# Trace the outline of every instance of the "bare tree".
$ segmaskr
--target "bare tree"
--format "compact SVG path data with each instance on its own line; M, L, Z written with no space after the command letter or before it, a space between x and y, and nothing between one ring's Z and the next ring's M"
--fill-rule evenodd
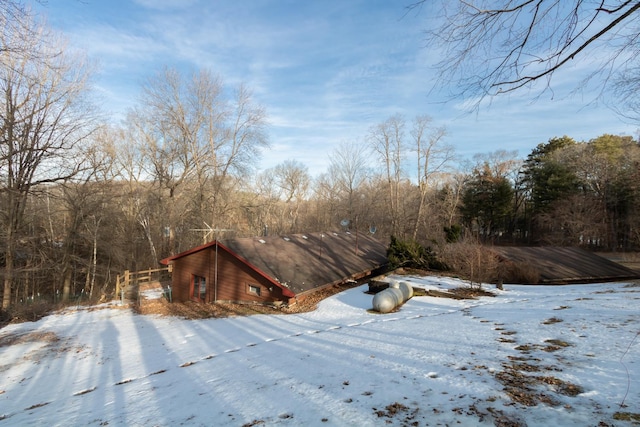
M140 106L131 111L128 117L129 135L144 156L147 173L158 187L157 202L152 209L162 208L165 212L157 212L165 219L166 224L153 224L150 219L151 211L138 201L139 207L137 219L145 234L153 259L157 259L157 252L152 229L169 228L168 251L172 252L174 248L175 229L177 210L184 209L182 205L175 202L176 192L186 180L194 178L203 179L209 148L208 139L204 134L204 130L211 125L207 112L210 107L219 114L220 108L216 108L222 91L221 84L209 74L205 72L193 75L187 80L177 70L167 68L149 78L142 88ZM165 203L165 192L169 202Z
M473 156L475 164L474 168L487 167L490 169L493 176L506 178L513 182L516 180L523 162L519 157L517 150L506 150L500 149L493 152L485 153L480 153Z
M232 100L225 97L222 81L207 71L201 71L186 77L176 70L164 69L144 85L140 105L129 114L128 136L139 149L147 172L157 187L155 206L147 208L140 202L138 221L145 231L152 256L156 251L152 229L168 228L169 240L166 251L171 253L176 251L175 230L178 223L186 221L201 227L204 220L216 228L224 219L232 191L241 181L237 178L249 172L257 159L261 148L267 145L265 130L266 116L263 108L253 103L251 92L242 85L235 91ZM166 224L155 224L150 216L154 211ZM179 195L178 190L184 188L184 195ZM182 196L180 203L175 201Z
M116 199L114 172L113 132L109 126L103 126L93 133L83 151L86 160L87 168L79 173L72 181L58 185L52 195L58 199L58 208L65 219L56 227L64 237L60 250L61 258L57 264L62 292L62 302L67 301L73 293L93 297L98 266L98 248L103 255L109 253L106 247L113 246L113 240L119 240L121 235L112 240L112 235L117 234L118 212L121 200ZM78 272L84 272L84 286L75 286L79 282ZM105 225L110 228L108 232L102 230ZM58 283L55 289L59 289Z
M461 203L465 182L467 178L466 174L456 172L447 177L446 181L438 195L438 199L439 215L442 220L443 225L450 228L456 224L459 216L459 210Z
M263 149L269 146L268 136L266 132L267 124L267 116L265 108L254 102L252 93L245 85L240 85L234 92L233 98L225 104L225 121L219 124L223 131L220 138L216 138L215 122L211 122L212 128L208 129L210 147L209 158L213 172L211 179L212 185L210 189L210 220L212 224L219 224L224 215L225 210L230 209L224 205L224 196L234 191L253 171Z
M280 201L279 194L279 190L276 184L276 180L273 167L256 175L253 184L253 190L250 194L251 198L242 206L244 210L249 229L256 235L268 235L271 230L278 221L278 205ZM281 230L275 229L276 234Z
M553 203L549 210L538 215L537 220L545 231L541 236L542 242L549 245L566 246L591 245L596 247L604 245L607 234L607 226L602 207L598 200L590 195L578 195L574 194Z
M0 45L0 54L11 54L12 57L20 56L25 61L34 62L41 61L45 63L48 61L49 54L35 48L41 37L38 33L44 29L39 26L34 26L32 22L33 14L21 1L7 0L0 0L0 37L3 41ZM0 61L2 66L10 68L15 66L14 61L4 61L4 57ZM13 71L19 71L18 67ZM31 17L26 20L25 17Z
M339 188L334 176L327 172L322 174L315 179L313 189L313 196L312 198L315 211L310 222L311 229L321 230L333 227L342 215L340 211L341 203L339 195Z
M84 97L87 89L88 68L81 57L75 56L66 50L60 37L38 22L28 12L15 15L21 24L5 27L1 35L0 45L13 47L0 52L0 114L1 118L0 139L0 191L3 197L2 220L5 237L5 258L3 308L10 306L14 275L16 247L19 232L23 224L23 215L29 194L41 184L64 181L73 177L81 169L79 149L85 138L92 130L92 110L85 101Z
M342 142L337 148L330 153L329 175L335 184L338 197L347 199L347 217L349 221L353 222L357 221L357 217L360 213L356 206L358 190L367 179L370 173L368 165L367 152L367 148L365 144L353 142Z
M131 126L127 128L111 127L101 140L101 146L113 157L112 172L114 179L113 184L116 188L122 202L118 203L120 220L114 228L118 228L121 241L117 252L122 269L130 269L135 267L128 263L140 261L145 265L149 265L143 254L153 253L155 249L147 251L150 246L148 239L149 235L148 230L139 222L145 217L148 195L151 185L149 181L153 176L146 172L149 166L145 162L145 147L134 142L135 132L138 128ZM142 252L138 249L139 242L147 242ZM144 236L139 236L140 229L144 232ZM157 260L157 256L150 259Z
M369 140L372 148L379 158L383 165L387 188L387 192L389 211L388 213L391 225L391 234L397 236L400 230L400 209L401 205L400 190L400 185L403 174L403 164L406 148L404 144L405 118L400 115L394 115L384 122L372 127L369 133Z
M606 226L606 230L600 235L601 245L613 251L626 247L629 239L630 219L634 213L633 206L633 199L637 197L637 186L638 166L640 162L640 146L629 136L621 136L605 134L591 140L584 144L579 144L575 147L574 166L577 176L583 184L583 191L593 197L591 204L599 206L601 211L598 215ZM591 221L597 229L596 221Z
M459 90L453 95L476 99L475 108L484 97L510 92L527 87L538 81L544 81L548 89L554 73L575 60L588 56L594 67L589 79L597 80L603 89L616 72L637 71L638 38L637 15L640 8L640 1L621 0L588 2L579 0L571 1L545 0L466 0L429 2L421 0L408 7L413 10L427 8L436 15L434 27L428 29L427 43L439 49L441 59L436 66L440 74L440 82L452 83Z
M274 167L273 171L274 183L280 191L280 198L283 202L286 210L282 218L288 218L288 230L292 232L297 232L298 219L300 206L308 195L311 179L306 166L299 162L294 160L288 160Z
M205 129L215 128L213 123L220 124L219 118L207 116L211 110L219 116L221 108L217 108L222 90L221 84L209 74L205 72L193 76L186 81L178 71L168 68L149 79L143 87L139 107L131 112L128 122L132 128L130 134L142 149L150 167L147 172L157 180L161 188L168 190L169 199L173 197L177 188L196 171L201 175L208 152L209 141L214 135L204 135Z
M413 234L413 239L416 239L420 225L423 221L428 192L433 189L432 182L436 175L444 173L448 165L454 158L454 150L453 146L444 143L443 139L446 135L446 129L441 127L430 129L430 125L432 120L429 116L423 115L415 118L411 132L416 153L418 166L417 175L420 197L416 219Z

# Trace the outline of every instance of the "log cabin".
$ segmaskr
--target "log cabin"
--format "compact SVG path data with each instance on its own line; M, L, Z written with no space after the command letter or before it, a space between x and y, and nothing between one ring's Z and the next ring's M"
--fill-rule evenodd
M173 302L193 301L207 303L216 301L292 305L319 290L377 274L384 270L387 264L386 246L369 234L346 232L321 232L305 234L228 239L223 241L216 240L161 260L161 263L170 267Z

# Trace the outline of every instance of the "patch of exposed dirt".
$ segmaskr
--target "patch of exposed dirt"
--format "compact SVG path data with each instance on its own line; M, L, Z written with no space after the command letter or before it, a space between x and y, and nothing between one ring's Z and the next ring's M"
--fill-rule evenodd
M640 413L622 412L616 412L613 417L614 420L629 421L634 423L640 423Z
M503 391L508 395L513 402L530 407L536 406L542 403L552 406L559 406L558 400L553 396L540 390L539 386L543 382L536 376L530 375L519 370L518 367L508 367L504 370L496 373L495 377L504 387Z
M52 343L56 342L60 340L56 334L52 332L42 332L34 331L30 332L21 334L11 334L0 337L0 347L9 346L19 344L40 341L47 343Z
M399 402L395 402L388 405L383 409L372 408L375 415L379 418L385 418L384 424L391 424L393 418L400 418L403 426L418 426L419 422L415 420L420 408L418 407L411 408Z
M571 346L572 345L568 343L561 340L547 340L548 345L540 347L542 348L540 349L546 352L555 352L562 349L562 348Z
M495 294L489 291L480 288L464 287L455 288L450 290L450 292L456 295L461 296L465 298L490 297L495 297Z
M189 319L222 318L224 317L243 316L257 314L266 314L279 313L279 311L272 307L257 305L224 303L220 302L213 304L207 304L192 302L177 303L179 302L170 303L164 299L160 298L158 299L142 301L141 304L134 306L134 310L140 314L150 315L173 316Z
M386 406L384 410L378 410L374 407L374 413L379 417L383 417L392 418L399 413L408 411L409 409L408 407L398 402L395 402Z
M418 289L414 288L414 296L426 296L448 298L459 300L466 299L473 299L482 296L496 297L493 293L482 289L474 288L455 288L443 291L430 289L428 290Z
M12 333L0 336L0 347L27 344L36 344L27 346L20 358L15 361L11 364L3 364L0 360L0 376L4 372L23 362L28 362L38 364L47 358L51 357L55 358L64 353L71 352L79 353L85 351L84 347L72 346L69 338L61 338L53 332L49 331L33 331L22 333ZM0 390L0 394L4 393L4 390Z
M532 407L541 404L552 406L558 406L562 404L557 395L574 397L584 392L583 388L579 385L565 381L549 374L549 372L562 370L554 366L540 366L540 359L529 357L522 357L510 356L509 361L502 364L503 370L495 373L496 380L504 386L503 390L514 403ZM547 346L536 344L524 344L514 348L524 354L528 354L533 350L556 351L572 345L564 341L558 340L546 340Z
M472 413L477 415L480 422L485 422L486 419L492 420L496 427L526 427L526 423L520 419L520 417L516 414L509 414L504 411L496 409L492 407L488 407L484 410L480 409L476 404L470 406L468 413Z
M290 314L308 312L315 310L318 303L328 297L359 285L359 283L348 283L324 289L306 297L294 305L287 307L277 307L259 304L250 304L219 302L206 304L194 302L170 303L163 298L142 301L134 307L135 311L141 314L151 314L169 316L175 316L190 319L219 318L260 314Z

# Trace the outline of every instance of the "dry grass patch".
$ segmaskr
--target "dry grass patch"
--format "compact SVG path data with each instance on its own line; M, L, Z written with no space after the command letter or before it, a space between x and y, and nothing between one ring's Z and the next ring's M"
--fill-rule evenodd
M553 386L554 391L559 394L571 397L574 397L584 392L584 388L576 384L570 383L551 376L545 376L541 377L536 377L541 383Z
M495 373L495 377L504 387L503 391L509 396L512 401L529 407L545 404L551 406L559 406L561 403L552 393L565 396L574 397L584 392L584 389L579 385L568 382L552 376L546 376L530 375L531 372L538 372L543 368L527 363L513 363L507 364L503 364L506 370Z
M614 421L615 420L624 421L629 421L635 423L640 423L640 413L622 412L616 412L613 416Z
M565 341L557 339L552 339L548 340L544 341L549 345L542 347L543 352L544 351L549 352L554 352L567 347L571 346L571 344Z
M524 344L526 345L520 345L516 347L515 346L515 350L519 351L523 353L527 354L533 350L534 350L534 347L528 344Z

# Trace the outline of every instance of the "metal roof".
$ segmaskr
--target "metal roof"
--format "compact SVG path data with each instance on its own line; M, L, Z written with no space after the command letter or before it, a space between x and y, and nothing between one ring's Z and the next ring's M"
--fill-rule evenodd
M330 283L338 282L387 264L386 246L368 234L345 232L320 232L316 233L248 238L237 238L223 241L226 246L253 265L297 294Z
M540 284L554 284L625 280L638 278L640 275L635 271L586 250L574 247L496 247L491 248L509 260L530 264L540 271Z

